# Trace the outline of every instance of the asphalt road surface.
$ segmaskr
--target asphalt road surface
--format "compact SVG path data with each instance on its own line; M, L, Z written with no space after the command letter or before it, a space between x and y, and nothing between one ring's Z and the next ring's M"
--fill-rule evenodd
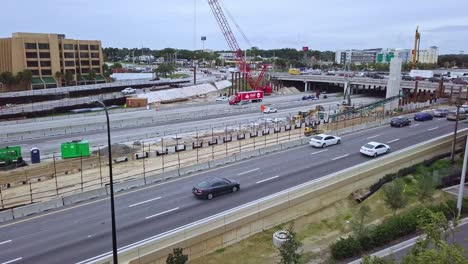
M194 132L203 127L215 127L215 129L224 129L224 126L230 125L236 128L241 124L246 124L246 120L257 120L261 118L273 118L280 117L284 118L292 114L297 114L297 111L302 110L309 109L314 106L304 107L296 107L292 104L278 110L278 113L263 115L260 113L235 113L231 116L227 116L214 118L207 118L178 121L170 121L135 127L129 127L112 129L112 143L130 143L129 136L133 138L137 137L141 140L146 141L150 138L154 140L163 136L172 136L172 133L166 133L166 131L171 131L185 129L189 129ZM42 156L56 152L60 153L60 147L61 143L79 139L87 139L91 147L102 145L107 145L107 136L106 131L90 131L85 134L77 134L53 136L37 139L30 139L12 143L5 143L0 145L10 145L21 144L23 153L26 158L30 156L28 151L33 147L40 148ZM325 101L311 101L311 105L319 104L323 106L328 110L328 105L335 107L339 100L333 99ZM360 98L353 101L357 104L367 104L377 100L369 98ZM206 111L216 111L216 109L209 109ZM109 117L113 120L113 114Z
M168 182L118 194L116 198L116 211L118 234L118 247L122 247L222 212L261 198L372 159L359 154L359 148L370 140L389 144L394 152L438 136L452 132L455 124L440 118L432 121L413 123L410 127L397 128L381 127L343 136L341 144L323 149L316 149L309 146L304 146L256 158L185 177ZM110 207L108 197L91 202L69 207L6 223L0 226L0 263L73 263L85 260L111 251ZM191 193L191 189L194 184L209 176L219 176L239 180L241 184L241 190L237 193L216 197L210 201L196 199ZM466 123L460 123L459 128L468 128Z

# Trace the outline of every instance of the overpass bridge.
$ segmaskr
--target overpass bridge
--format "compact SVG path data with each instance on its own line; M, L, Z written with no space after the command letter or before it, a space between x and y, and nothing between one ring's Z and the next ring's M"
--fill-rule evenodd
M343 94L348 94L371 93L384 95L388 84L388 79L377 79L362 77L329 76L325 75L291 75L287 73L271 73L270 78L273 88L277 90L283 87L287 84L293 85L297 88L306 92L311 91L323 90L324 87L328 88L332 84L334 87L343 88ZM465 85L449 83L435 83L427 81L407 81L401 80L400 85L402 93L413 100L421 101L422 100L426 101L432 99L443 97L451 97L455 94L464 93L465 97L468 96Z

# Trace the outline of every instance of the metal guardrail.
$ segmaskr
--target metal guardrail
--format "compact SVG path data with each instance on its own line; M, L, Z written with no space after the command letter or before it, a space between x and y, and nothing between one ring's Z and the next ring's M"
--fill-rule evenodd
M264 217L262 211L277 212L285 208L285 203L289 208L299 203L298 200L302 200L301 196L309 196L314 193L324 193L326 189L329 192L335 191L344 185L349 185L350 182L356 182L352 179L362 180L362 175L372 175L374 170L377 174L382 172L382 168L388 169L421 157L420 154L426 153L436 153L436 150L444 149L451 146L452 134L448 134L390 154L386 156L345 169L326 176L297 186L226 211L164 233L123 247L119 249L119 258L122 263L127 263L161 250L167 250L176 244L182 243L187 247L192 245L184 242L195 237L201 237L210 238L210 235L206 235L215 230L224 230L224 232L229 232L226 228L229 224L231 228L239 226L238 222L246 225L245 217L249 222L259 220L260 216ZM109 252L84 261L77 264L88 263L109 264L112 260L112 254ZM460 131L458 139L462 140L466 134L467 128ZM200 243L200 239L197 239L197 243ZM287 219L291 219L291 215Z

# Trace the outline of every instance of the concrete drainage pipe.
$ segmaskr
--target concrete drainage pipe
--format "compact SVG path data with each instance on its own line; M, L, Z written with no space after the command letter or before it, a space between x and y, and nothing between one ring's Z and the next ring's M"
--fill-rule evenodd
M279 248L282 244L288 240L288 231L284 230L279 230L273 234L273 244L277 247Z

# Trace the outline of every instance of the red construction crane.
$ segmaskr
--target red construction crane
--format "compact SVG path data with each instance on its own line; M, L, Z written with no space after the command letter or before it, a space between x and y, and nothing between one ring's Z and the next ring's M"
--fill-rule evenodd
M262 69L256 81L252 78L250 65L246 61L236 39L226 18L223 11L221 6L217 0L208 0L208 2L214 15L223 34L230 48L235 54L236 61L239 66L241 72L245 74L248 82L251 88L255 90L262 90L266 94L271 94L272 90L271 86L267 84L263 86L260 86L262 80L267 69L267 65L262 65Z

